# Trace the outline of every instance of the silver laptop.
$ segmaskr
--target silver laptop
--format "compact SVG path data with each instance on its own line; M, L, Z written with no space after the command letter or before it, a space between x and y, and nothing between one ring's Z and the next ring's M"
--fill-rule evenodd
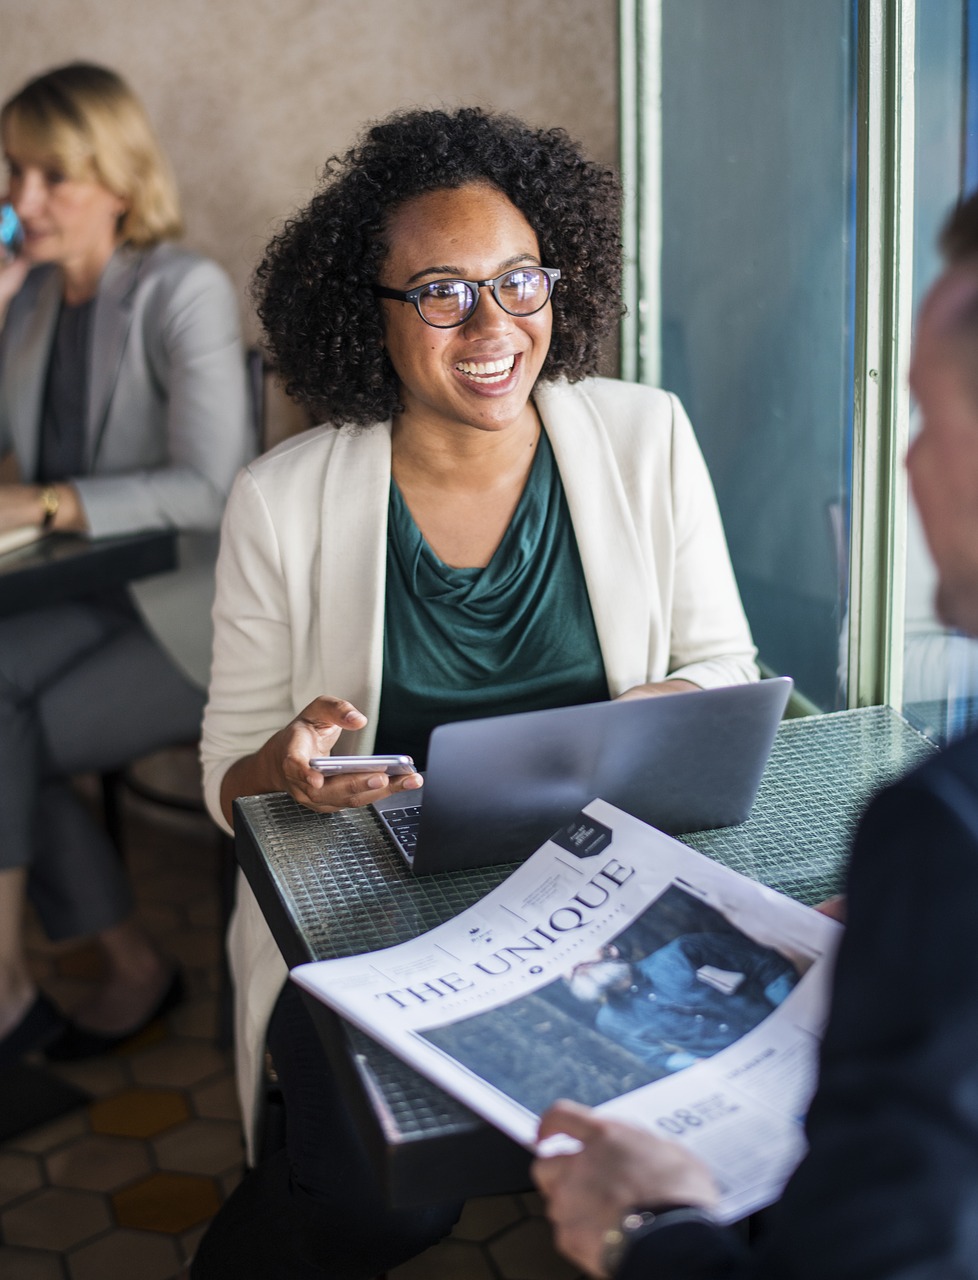
M596 703L445 724L431 735L423 790L386 797L374 806L402 854L417 873L464 869L525 859L594 798L601 798L672 835L744 822L749 814L793 682L787 676L754 683L658 697Z

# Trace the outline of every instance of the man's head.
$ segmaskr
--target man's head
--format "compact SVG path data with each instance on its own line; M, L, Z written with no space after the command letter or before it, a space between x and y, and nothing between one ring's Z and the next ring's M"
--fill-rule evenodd
M941 242L949 265L924 302L919 317L909 380L922 418L920 429L909 451L907 462L911 487L938 572L937 611L946 624L978 636L978 194L954 210Z
M568 980L569 989L576 998L588 1003L595 1003L628 990L632 983L633 977L631 965L622 959L604 957L578 963L573 969Z

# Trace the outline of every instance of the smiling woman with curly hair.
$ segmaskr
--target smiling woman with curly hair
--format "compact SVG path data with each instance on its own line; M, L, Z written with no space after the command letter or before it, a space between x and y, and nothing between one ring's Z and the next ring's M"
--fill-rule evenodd
M256 273L253 293L271 351L289 392L324 421L365 425L387 418L400 409L398 376L383 347L383 317L370 290L389 251L389 218L402 203L434 190L483 183L497 188L524 216L537 235L542 262L560 265L560 286L551 299L552 336L540 378L578 380L596 371L602 344L621 314L620 189L614 173L586 159L562 129L532 130L517 120L467 107L453 114L440 111L402 113L370 128L360 145L326 163L323 188L271 243Z
M228 828L235 797L282 790L317 812L333 812L421 788L419 772L390 777L378 769L326 776L309 761L329 754L404 753L423 769L430 732L445 722L631 696L651 696L756 679L753 651L705 466L680 403L662 391L593 376L603 342L620 313L619 191L613 174L589 161L561 129L537 130L509 117L467 109L404 112L370 128L356 148L327 164L322 190L275 237L256 275L255 294L269 349L290 391L319 415L324 425L288 441L240 475L228 507L218 573L213 673L203 738L205 788L210 812ZM313 1027L247 885L241 884L230 940L238 1013L238 1079L249 1133L267 1034L289 1118L287 1145L250 1173L215 1220L194 1262L193 1276L367 1278L387 1270L448 1231L458 1206L397 1213L388 1209L334 1085Z

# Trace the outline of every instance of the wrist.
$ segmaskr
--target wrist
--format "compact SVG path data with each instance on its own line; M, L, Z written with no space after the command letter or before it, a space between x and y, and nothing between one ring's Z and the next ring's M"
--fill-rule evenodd
M60 496L58 490L52 486L45 486L40 489L38 496L41 508L42 517L40 523L42 528L49 529L53 525L60 507Z
M630 1250L641 1240L659 1231L685 1223L701 1223L715 1226L716 1220L710 1209L702 1205L667 1204L653 1207L636 1207L629 1210L615 1227L606 1232L603 1238L600 1257L602 1272L605 1276L613 1277L623 1263Z

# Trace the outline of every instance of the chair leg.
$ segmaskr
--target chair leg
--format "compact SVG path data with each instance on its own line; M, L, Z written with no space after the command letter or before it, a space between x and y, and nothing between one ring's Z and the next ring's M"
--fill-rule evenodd
M122 834L121 799L125 782L124 770L112 770L101 774L102 807L104 824L109 837L121 856L124 854Z
M233 838L219 831L218 836L221 952L221 975L218 999L218 1021L217 1042L220 1048L230 1048L233 1044L233 985L230 972L226 943L227 934L235 899L236 863Z

